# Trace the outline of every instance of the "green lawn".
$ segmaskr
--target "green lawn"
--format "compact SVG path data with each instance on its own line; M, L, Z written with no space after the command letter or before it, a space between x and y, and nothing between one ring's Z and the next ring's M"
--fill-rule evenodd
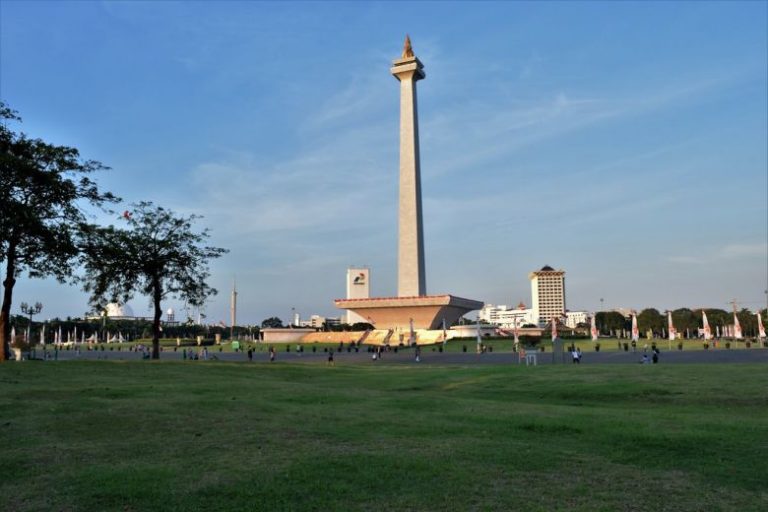
M542 510L670 510L768 510L768 368L764 365L722 365L467 366L345 366L225 363L121 362L11 362L0 365L0 510L117 510L121 511L194 510Z

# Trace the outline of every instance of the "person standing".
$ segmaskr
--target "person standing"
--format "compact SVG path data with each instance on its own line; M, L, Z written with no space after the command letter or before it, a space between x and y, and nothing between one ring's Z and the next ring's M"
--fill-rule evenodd
M275 361L276 353L274 347L275 346L270 346L269 349L270 358L270 362L274 362Z
M249 362L252 362L253 358L253 349L251 348L249 348L247 352L247 355Z
M326 363L330 366L335 366L334 357L334 350L332 349L330 349L328 353L328 363Z

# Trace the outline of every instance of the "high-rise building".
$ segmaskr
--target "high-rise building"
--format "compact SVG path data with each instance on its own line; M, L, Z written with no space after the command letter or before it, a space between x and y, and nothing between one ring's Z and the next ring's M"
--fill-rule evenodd
M365 299L370 298L370 269L362 267L351 267L347 269L346 286L346 299ZM362 316L348 309L345 320L346 324L351 324L365 322L370 323L370 321Z
M547 265L536 271L530 273L529 277L531 281L532 305L534 318L537 318L539 325L547 324L554 316L561 318L565 313L566 308L565 293L565 271L561 270L556 270Z

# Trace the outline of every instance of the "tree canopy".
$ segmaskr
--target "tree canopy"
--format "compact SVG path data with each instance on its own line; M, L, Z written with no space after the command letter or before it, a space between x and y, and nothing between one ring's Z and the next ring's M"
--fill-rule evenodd
M6 124L20 121L19 116L0 100L0 203L2 210L0 217L0 263L4 263L2 307L0 311L0 361L6 358L6 347L10 333L10 315L14 287L19 276L25 271L32 278L51 276L63 282L72 276L73 268L78 251L77 240L77 226L85 221L86 216L82 208L87 204L99 207L119 200L113 194L101 191L91 176L93 172L108 169L98 161L81 159L78 149L65 146L58 146L12 131Z
M85 291L91 293L91 305L100 311L108 301L128 302L137 292L150 297L154 308L152 358L159 358L160 320L162 313L161 302L169 296L177 297L191 305L201 307L209 296L218 292L206 283L210 275L207 262L226 253L225 249L204 245L210 234L207 229L199 233L193 231L192 224L198 216L182 217L169 210L148 202L141 202L134 205L131 211L126 211L120 219L127 224L127 229L87 225L83 226L83 243L82 262L86 271L82 280Z
M269 317L271 318L264 319L261 324L261 328L283 328L283 323L281 319L277 317Z

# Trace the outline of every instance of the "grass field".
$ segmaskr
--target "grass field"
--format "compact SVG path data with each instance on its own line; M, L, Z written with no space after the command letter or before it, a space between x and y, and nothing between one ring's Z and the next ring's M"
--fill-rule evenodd
M768 510L768 368L764 365L608 365L586 366L398 366L252 365L235 363L101 362L30 362L0 365L0 510L118 510L122 511L193 510L580 510L585 511L642 510Z

